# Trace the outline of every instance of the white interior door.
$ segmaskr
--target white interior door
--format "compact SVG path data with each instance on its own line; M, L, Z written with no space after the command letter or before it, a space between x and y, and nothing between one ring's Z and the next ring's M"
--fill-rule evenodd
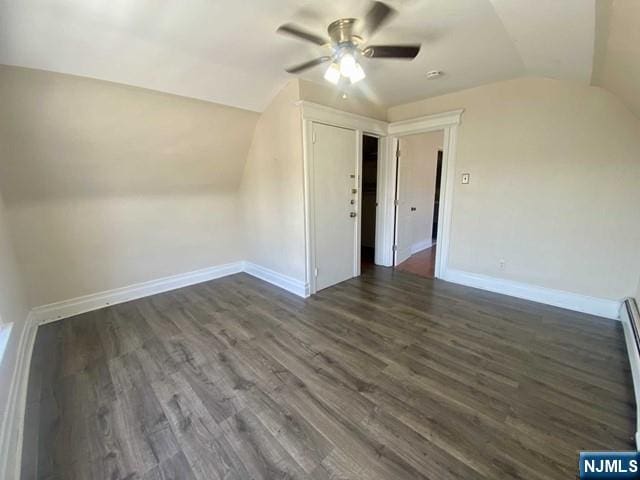
M394 265L398 265L411 256L412 239L411 208L411 199L410 197L411 191L409 183L411 179L408 174L407 169L403 169L402 152L398 161L397 176L397 188L396 197L397 201L396 208L396 230L395 234L396 244L394 260Z
M356 251L358 199L357 186L357 137L355 131L337 127L313 123L313 182L316 291L356 276Z

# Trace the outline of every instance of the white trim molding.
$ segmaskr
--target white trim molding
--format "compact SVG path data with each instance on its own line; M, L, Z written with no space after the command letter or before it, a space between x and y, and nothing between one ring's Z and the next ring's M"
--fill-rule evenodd
M41 324L59 320L84 313L156 294L165 292L243 272L247 273L302 297L309 297L309 287L306 283L250 262L239 261L162 278L74 298L33 308L31 312L32 320L37 324Z
M0 478L7 479L20 479L24 423L27 395L29 372L31 362L33 347L37 331L37 323L30 313L19 337L14 369L12 373L7 402L0 427Z
M620 301L592 297L570 292L542 287L494 277L452 269L448 269L444 273L443 279L450 282L541 303L566 309L612 319L619 320Z
M620 319L622 323L631 371L636 402L636 431L635 435L636 449L640 449L640 354L635 330L640 323L640 313L637 302L633 298L629 297L622 304L620 311Z
M387 134L388 122L367 117L347 112L311 102L302 100L295 103L300 107L303 120L313 121L355 130L361 130L365 132L383 136Z
M250 275L265 281L299 296L305 298L310 296L309 284L305 282L253 263L251 262L244 262L244 267L243 271Z
M240 261L162 278L92 294L37 307L32 310L32 315L37 323L45 323L61 319L113 305L207 281L233 274L242 272L244 268L244 262Z
M388 125L388 135L406 135L428 131L441 129L446 127L460 124L461 119L464 109L457 109L459 110L448 111L401 121L393 122Z

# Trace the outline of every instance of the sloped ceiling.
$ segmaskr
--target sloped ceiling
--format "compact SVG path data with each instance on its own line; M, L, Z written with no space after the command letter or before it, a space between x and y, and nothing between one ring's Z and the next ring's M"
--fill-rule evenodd
M640 119L640 1L632 0L599 0L597 5L598 21L596 48L594 59L593 84L605 88L620 97L627 106Z
M324 54L322 48L277 35L274 30L283 23L293 20L322 35L330 21L347 16L361 17L370 4L365 0L256 0L234 1L181 0L0 0L0 63L91 77L210 101L261 112L272 97L291 77L282 70L286 66ZM372 42L422 42L424 48L414 62L388 60L366 61L367 79L354 87L380 106L388 106L518 76L533 74L588 82L592 66L595 0L388 0L400 13ZM304 74L307 80L323 83L321 67ZM425 73L433 68L446 72L440 80L426 80Z
M236 191L240 183L245 162L259 113L117 84L55 73L0 65L0 103L3 113L0 117L0 191L7 206L51 200L119 196L168 196L214 193L222 194Z

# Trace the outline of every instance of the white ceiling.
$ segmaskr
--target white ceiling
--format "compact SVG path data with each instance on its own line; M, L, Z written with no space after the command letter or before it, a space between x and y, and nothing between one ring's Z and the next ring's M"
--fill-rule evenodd
M187 96L262 112L272 96L292 77L283 71L283 67L325 54L322 48L275 34L275 30L282 23L293 21L321 34L326 30L326 25L337 18L348 16L361 17L369 5L366 0L132 0L0 0L0 63L85 76ZM592 68L595 13L594 0L388 0L399 12L392 22L372 39L373 43L423 43L423 49L414 61L364 60L367 79L354 87L362 90L373 102L388 106L521 75L540 75L589 82ZM303 75L308 80L322 82L323 67L319 67ZM435 68L446 73L438 80L427 81L424 73Z

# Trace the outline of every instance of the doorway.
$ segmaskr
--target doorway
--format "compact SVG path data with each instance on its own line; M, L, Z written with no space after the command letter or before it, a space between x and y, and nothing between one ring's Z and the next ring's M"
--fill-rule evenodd
M398 141L396 179L396 210L394 256L394 267L399 270L434 279L435 274L438 244L437 243L440 206L440 188L441 184L444 136L444 130L433 131L400 137Z
M376 237L377 193L378 163L378 138L365 134L362 138L362 169L361 222L361 269L372 268L375 263Z

